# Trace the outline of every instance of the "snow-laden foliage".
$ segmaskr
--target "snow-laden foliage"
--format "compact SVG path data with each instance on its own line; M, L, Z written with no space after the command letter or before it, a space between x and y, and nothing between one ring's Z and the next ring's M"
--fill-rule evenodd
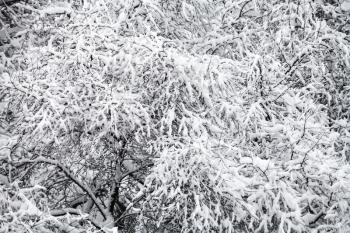
M225 1L203 0L179 1L162 0L152 1L145 0L127 1L98 0L94 1L47 2L33 1L12 4L11 10L21 24L30 26L11 37L8 47L14 54L2 53L0 59L3 63L0 84L1 117L0 128L17 137L16 143L6 149L7 155L1 157L2 174L20 191L23 187L45 186L45 206L57 222L76 229L115 232L171 232L344 232L350 231L350 167L349 163L350 51L349 33L346 23L349 12L344 9L343 2L324 1L238 0ZM78 226L56 217L64 214L76 216L84 221ZM23 219L19 219L33 231L38 231Z

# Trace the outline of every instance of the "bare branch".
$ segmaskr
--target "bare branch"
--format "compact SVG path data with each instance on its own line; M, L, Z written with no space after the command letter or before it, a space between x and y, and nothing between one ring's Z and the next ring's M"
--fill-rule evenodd
M55 210L50 211L50 213L51 215L56 217L61 216L68 214L75 215L81 215L82 213L82 212L76 209L72 208L67 208L63 209Z
M150 163L146 164L140 167L133 170L129 171L125 173L121 176L121 180L120 181L124 179L126 177L130 175L146 168L151 167L155 164L153 163Z

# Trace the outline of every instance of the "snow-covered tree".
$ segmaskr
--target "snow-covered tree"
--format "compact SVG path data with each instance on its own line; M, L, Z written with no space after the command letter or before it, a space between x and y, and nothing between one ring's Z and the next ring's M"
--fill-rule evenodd
M18 206L33 205L35 219L27 219L32 213L25 213L13 223L0 223L4 230L21 223L17 231L41 232L34 224L45 222L47 231L166 232L344 232L350 231L350 166L349 162L350 46L346 2L297 0L292 1L274 0L202 0L58 1L33 1L11 4L11 13L16 19L16 33L7 37L6 48L13 52L0 54L0 96L1 108L0 129L15 138L0 150L3 183L0 205L17 206L15 212L22 213ZM15 199L8 200L11 189L16 191Z

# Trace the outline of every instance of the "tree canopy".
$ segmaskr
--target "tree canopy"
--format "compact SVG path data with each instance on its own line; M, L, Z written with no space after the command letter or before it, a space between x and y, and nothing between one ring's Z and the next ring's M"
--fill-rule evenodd
M111 232L255 232L260 233L349 232L350 225L350 2L326 0L134 0L0 1L0 232Z

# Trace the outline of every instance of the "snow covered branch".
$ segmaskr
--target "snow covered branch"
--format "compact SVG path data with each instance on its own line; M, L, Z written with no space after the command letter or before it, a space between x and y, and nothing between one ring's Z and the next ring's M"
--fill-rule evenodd
M19 161L12 163L16 166L23 164L30 163L45 163L53 165L58 167L62 172L88 195L94 203L106 221L109 216L104 209L97 199L96 197L90 188L77 179L68 169L59 162L51 159L40 157L32 160L28 159L23 159Z

